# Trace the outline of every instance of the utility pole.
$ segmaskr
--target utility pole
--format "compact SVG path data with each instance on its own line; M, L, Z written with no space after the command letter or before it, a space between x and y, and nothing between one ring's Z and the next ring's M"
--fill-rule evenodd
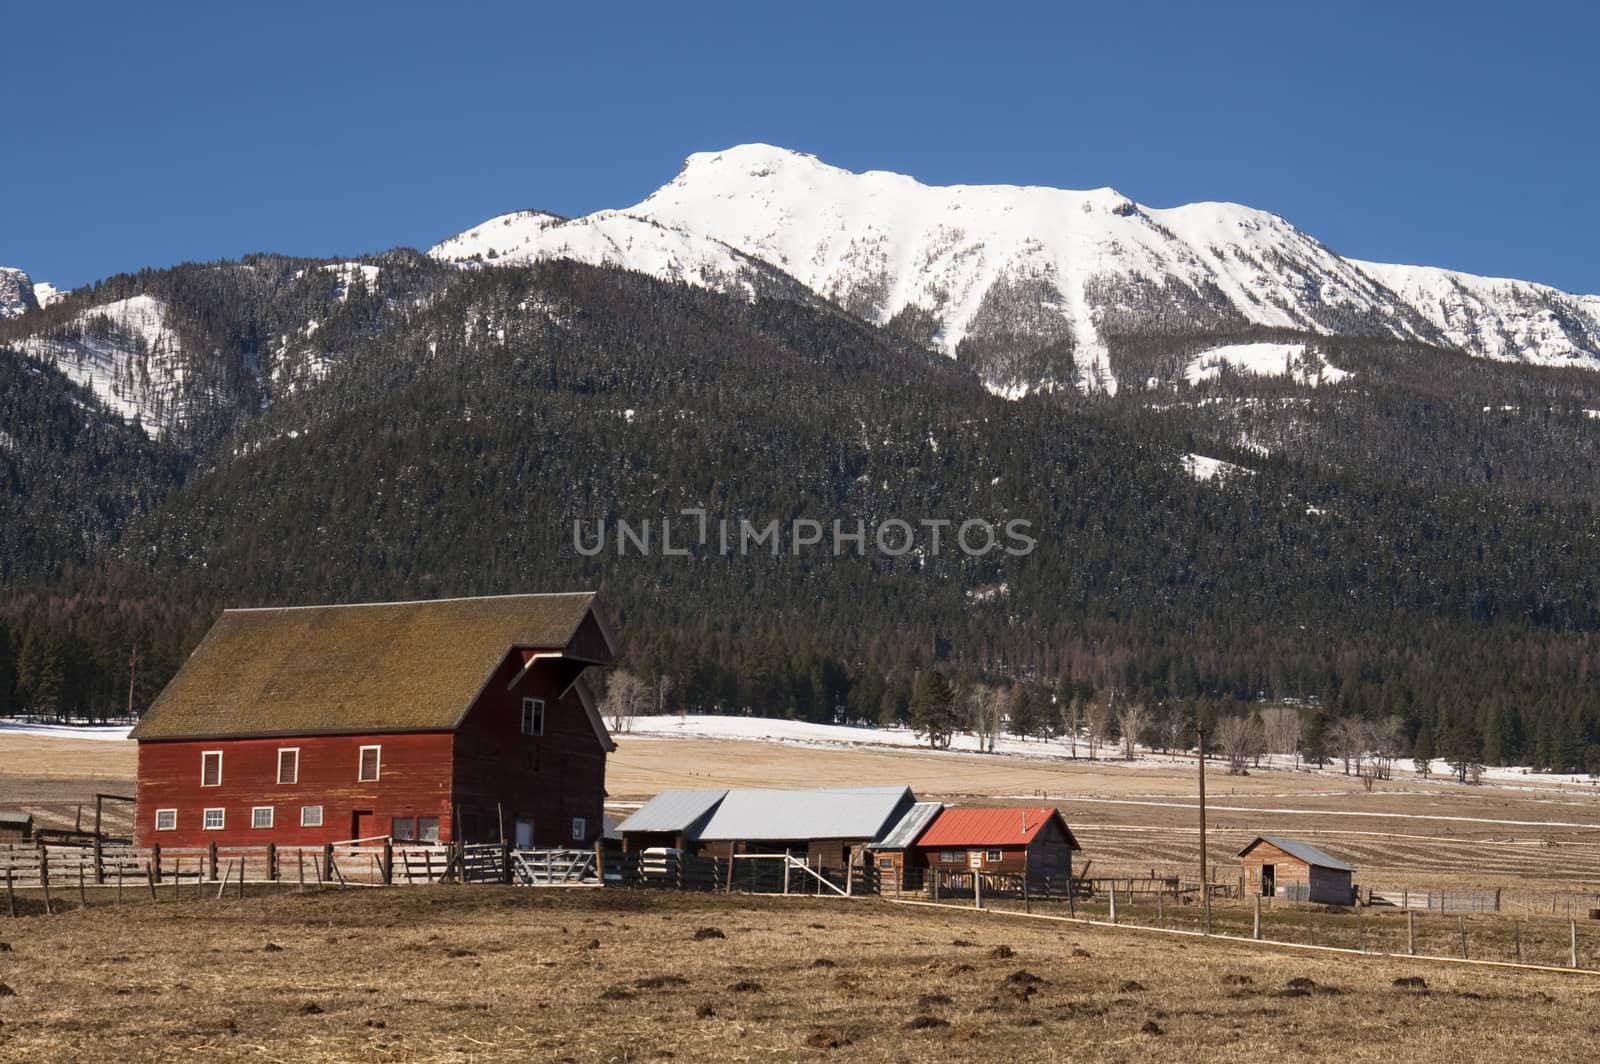
M1212 927L1208 874L1206 823L1206 801L1205 778L1206 750L1204 722L1200 720L1197 710L1198 768L1200 866L1201 889L1204 909L1205 933L1210 935Z
M127 710L127 716L131 721L133 713L136 669L139 657L137 647L134 647L130 654L129 663L129 680Z

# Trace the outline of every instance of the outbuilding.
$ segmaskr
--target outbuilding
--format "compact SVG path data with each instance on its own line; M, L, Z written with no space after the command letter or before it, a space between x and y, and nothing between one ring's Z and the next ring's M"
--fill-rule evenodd
M32 842L34 836L34 827L32 815L21 811L0 810L0 843Z
M1058 810L1053 807L1005 807L997 808L945 808L916 841L913 849L927 867L943 873L1009 873L1022 875L1032 884L1050 884L1066 890L1072 874L1072 852L1082 849Z
M913 847L930 825L944 809L943 803L919 802L912 806L889 831L869 846L880 893L893 894L924 889L925 862L921 861Z
M1237 854L1243 866L1246 895L1334 905L1350 905L1354 899L1353 870L1349 864L1307 843L1282 837L1262 835L1257 837Z
M616 646L592 592L225 611L130 734L138 743L138 787L134 832L136 846L311 845L388 836L399 842L508 842L520 849L592 845L603 830L605 757L614 747L581 674L615 660Z

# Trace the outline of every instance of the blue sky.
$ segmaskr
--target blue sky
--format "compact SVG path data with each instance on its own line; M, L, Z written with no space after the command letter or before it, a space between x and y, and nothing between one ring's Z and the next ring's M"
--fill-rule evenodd
M265 250L323 256L428 244L498 213L533 206L569 215L635 202L672 177L685 154L759 140L804 150L849 169L897 169L929 182L1008 182L1083 188L1110 185L1151 206L1222 198L1276 211L1346 255L1520 277L1600 294L1600 62L1600 13L1579 4L1298 5L1292 4L826 4L460 4L295 4L160 4L15 4L0 25L8 108L0 133L0 261L65 287L123 270Z

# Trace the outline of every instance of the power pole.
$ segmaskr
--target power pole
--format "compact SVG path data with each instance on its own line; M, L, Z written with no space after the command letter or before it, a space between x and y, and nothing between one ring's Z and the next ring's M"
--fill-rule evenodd
M127 710L127 716L131 721L133 713L136 669L139 657L137 647L130 652L129 667L130 672L129 679Z
M1204 910L1205 933L1209 935L1212 929L1210 896L1209 891L1207 849L1205 772L1206 750L1204 724L1197 715L1199 815L1200 865L1201 888Z

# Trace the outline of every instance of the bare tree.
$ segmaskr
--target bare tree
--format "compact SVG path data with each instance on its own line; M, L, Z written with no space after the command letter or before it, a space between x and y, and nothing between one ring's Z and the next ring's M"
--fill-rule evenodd
M1327 728L1328 741L1333 754L1342 760L1344 774L1349 776L1353 760L1359 774L1364 755L1367 737L1365 728L1359 719L1354 717L1340 717Z
M1369 748L1372 754L1375 778L1383 780L1391 780L1393 764L1400 756L1404 741L1404 726L1401 717L1391 715L1370 723L1367 728Z
M611 675L601 707L602 713L610 722L611 731L624 733L631 730L631 721L654 702L654 693L651 688L643 679L625 670L618 670Z
M964 693L972 729L978 737L980 748L987 752L993 752L1011 703L1012 692L1009 687L980 683L974 683Z
M1061 718L1061 735L1068 745L1070 758L1076 759L1078 742L1084 723L1084 702L1073 693L1060 696L1057 708Z
M1265 733L1260 717L1254 713L1223 716L1216 725L1215 734L1217 745L1228 759L1230 775L1246 775L1248 763L1265 744Z
M1143 702L1129 702L1124 705L1117 715L1118 726L1121 733L1124 760L1131 761L1134 757L1136 742L1150 722L1151 715Z
M1299 711L1294 706L1268 706L1261 711L1265 737L1265 751L1271 754L1293 756L1298 755L1302 731Z
M1113 718L1110 696L1102 694L1092 698L1085 708L1088 755L1090 760L1095 760L1100 747L1111 738L1111 729Z

